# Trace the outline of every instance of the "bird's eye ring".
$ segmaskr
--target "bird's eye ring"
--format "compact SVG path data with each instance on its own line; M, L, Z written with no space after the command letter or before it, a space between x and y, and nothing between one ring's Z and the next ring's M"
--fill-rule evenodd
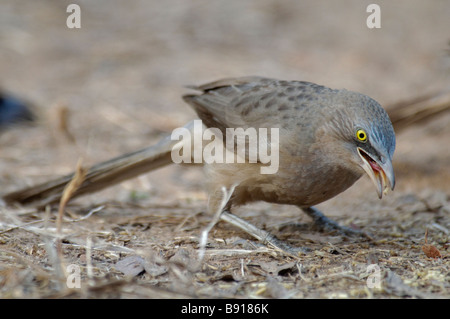
M367 133L362 129L358 129L356 132L356 137L359 141L364 142L367 140Z

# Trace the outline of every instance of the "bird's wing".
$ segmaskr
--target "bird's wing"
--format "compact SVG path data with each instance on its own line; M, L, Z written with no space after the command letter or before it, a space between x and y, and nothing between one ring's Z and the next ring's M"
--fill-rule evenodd
M324 90L328 88L308 82L296 81L279 81L272 78L256 77L246 77L225 79L192 88L200 91L204 94L196 95L186 95L182 98L192 106L206 126L219 128L223 133L228 128L244 128L253 127L257 129L263 127L267 128L272 127L287 128L286 125L294 121L286 121L290 118L300 117L309 112L305 112L305 108L310 108L318 90Z
M310 129L316 114L316 106L322 104L317 99L318 93L330 89L309 82L295 81L281 81L269 78L255 77L245 77L220 80L215 82L192 88L199 90L204 94L183 96L184 100L193 107L204 124L210 128L217 128L222 132L224 140L233 140L237 138L237 143L251 144L256 148L255 144L247 143L245 134L231 132L232 136L226 128L241 128L246 131L250 128L255 129L258 135L259 142L266 140L268 149L272 149L272 145L276 141L280 151L287 151L291 153L302 152L302 147L298 147L299 143L304 144L313 139L314 130ZM273 133L280 137L274 139L266 133L272 134L272 129L279 129ZM293 146L297 145L295 150L289 150ZM268 129L261 133L260 128Z
M221 79L216 81L207 83L199 86L188 86L186 87L205 92L212 90L216 90L224 87L244 85L252 83L254 84L259 83L266 81L276 81L273 79L257 76L245 76L247 77L227 78Z
M200 118L207 127L217 127L224 133L226 128L236 128L238 127L247 128L258 121L252 121L252 118L248 116L251 110L256 108L262 92L273 92L276 88L272 85L276 80L258 77L246 77L242 78L236 78L224 79L196 87L189 87L200 91L204 94L198 95L186 95L182 98L194 108Z

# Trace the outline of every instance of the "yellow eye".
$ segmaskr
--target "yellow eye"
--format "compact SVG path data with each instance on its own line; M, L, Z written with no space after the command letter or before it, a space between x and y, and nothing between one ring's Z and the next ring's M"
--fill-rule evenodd
M364 142L367 140L367 136L366 132L362 129L360 129L356 131L356 136L359 141Z

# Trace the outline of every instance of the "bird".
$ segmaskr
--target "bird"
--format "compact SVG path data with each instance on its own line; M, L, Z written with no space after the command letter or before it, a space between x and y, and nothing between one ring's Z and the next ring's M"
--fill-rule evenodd
M184 101L191 105L206 126L220 129L225 134L227 128L278 128L280 133L278 140L279 168L275 174L260 174L261 163L243 165L239 163L213 163L206 166L208 184L210 213L217 212L217 219L223 211L230 211L235 207L257 201L298 206L324 227L343 230L348 233L351 229L344 229L325 217L314 206L335 196L352 186L365 172L374 183L379 199L389 188L394 189L395 179L392 162L395 146L395 133L388 115L378 102L363 94L345 90L332 89L314 83L302 81L287 81L258 77L225 79L192 88L202 93L183 96ZM228 192L229 199L222 201Z
M207 170L212 170L215 177L208 180L214 185L228 186L239 183L229 203L238 205L257 200L308 207L318 204L335 196L348 188L366 172L374 183L379 197L390 186L393 190L395 183L392 161L395 146L395 133L387 112L374 100L362 94L344 90L334 90L310 82L294 81L280 81L267 78L249 78L227 79L196 87L203 94L183 96L184 101L191 105L207 127L218 127L226 135L225 128L279 128L281 133L279 138L280 168L276 174L257 174L259 163L248 167L249 173L236 172L243 167L238 164L229 163L214 165L207 165Z
M200 247L204 249L209 231L221 219L231 223L244 230L256 238L288 252L299 251L269 233L254 226L232 213L235 207L259 201L297 206L313 219L320 228L327 231L337 231L345 235L360 234L356 230L340 225L324 215L315 206L334 197L349 188L364 174L368 175L374 186L379 198L395 187L395 177L392 162L396 143L394 130L388 114L378 102L366 95L344 89L333 89L307 81L288 81L256 76L223 79L198 86L189 86L197 92L184 95L183 100L192 107L206 128L216 128L225 136L229 128L277 129L278 135L276 150L279 156L277 171L272 174L261 174L261 168L268 165L259 160L254 163L244 162L204 163L208 198L208 211L212 217L210 224L205 228L200 237ZM87 172L86 179L76 195L103 188L122 180L171 163L171 153L177 142L167 137L155 146L125 155L94 166ZM24 202L47 197L47 202L58 199L58 190L74 175L69 175L60 180L52 181L32 190L15 192L4 197L8 201L20 200ZM235 145L224 147L231 152L236 152ZM266 140L267 148L274 147L272 141Z

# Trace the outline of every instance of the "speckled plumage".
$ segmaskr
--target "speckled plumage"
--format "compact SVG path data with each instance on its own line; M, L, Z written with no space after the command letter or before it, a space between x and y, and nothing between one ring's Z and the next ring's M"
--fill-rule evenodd
M360 158L357 154L357 146L378 157L381 162L391 161L395 147L395 136L390 119L384 109L374 100L362 94L345 90L338 90L303 81L282 81L258 77L248 77L222 80L193 88L202 91L202 95L186 95L183 99L193 107L206 126L219 128L225 135L225 128L280 128L280 165L277 174L263 175L259 173L259 164L207 164L212 202L213 207L217 206L214 194L223 186L237 185L227 206L229 207L259 200L276 203L291 204L305 208L322 202L344 191L360 178L364 171L361 167ZM368 134L368 141L364 143L357 142L354 131L358 128L363 128Z

